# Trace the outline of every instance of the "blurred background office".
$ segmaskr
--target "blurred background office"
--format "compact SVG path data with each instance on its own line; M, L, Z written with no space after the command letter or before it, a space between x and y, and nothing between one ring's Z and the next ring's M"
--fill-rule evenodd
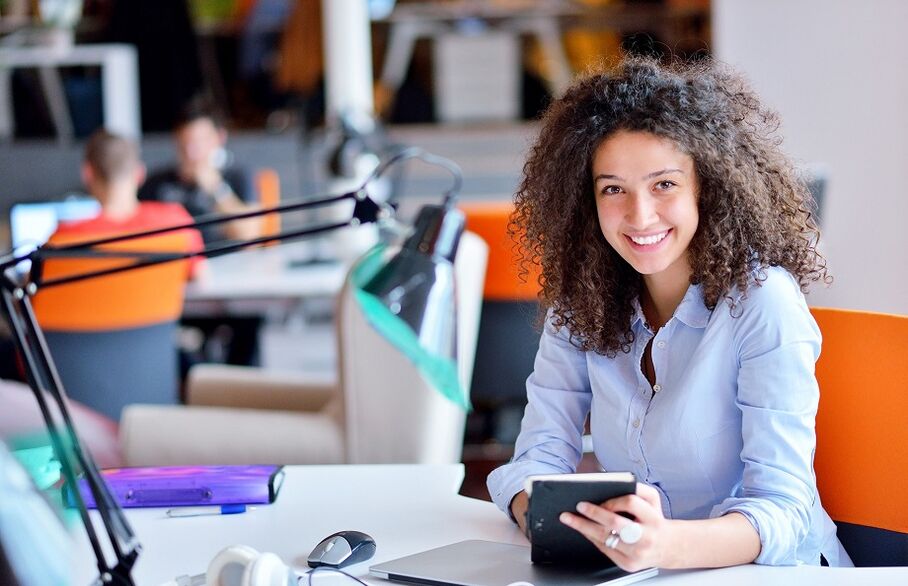
M899 42L908 7L902 0L875 0L870 3L818 0L493 0L369 1L368 46L373 127L341 120L326 97L326 0L4 0L0 7L0 214L7 219L15 203L57 201L80 191L79 164L84 138L104 125L140 140L144 162L152 172L176 161L170 133L184 104L200 95L217 106L231 132L226 155L234 165L275 174L282 200L312 197L335 189L349 159L397 144L416 145L455 160L463 167L467 226L485 237L491 248L486 298L471 391L475 411L468 418L464 456L478 478L507 457L522 414L523 381L530 371L536 340L532 286L522 289L510 267L503 223L542 109L575 76L594 64L614 62L630 52L694 60L712 55L746 72L766 102L781 112L786 149L801 162L815 192L823 233L822 247L836 280L830 288L816 288L809 297L810 304L908 314L908 234L901 225L908 212L899 174L908 159L908 74ZM258 300L252 307L221 304L218 309L264 320L258 331L258 365L267 370L331 374L336 368L333 321L333 296ZM443 191L446 178L428 169L413 166L391 186L404 214ZM186 311L211 312L211 300L196 303L189 294Z

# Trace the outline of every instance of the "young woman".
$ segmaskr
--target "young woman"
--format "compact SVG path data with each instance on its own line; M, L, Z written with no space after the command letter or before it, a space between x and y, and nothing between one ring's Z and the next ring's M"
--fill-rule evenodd
M523 527L527 501L522 482L530 474L573 473L582 455L581 438L588 416L596 456L606 471L633 471L640 482L636 495L582 505L561 517L623 569L715 567L752 562L777 565L812 564L851 565L819 500L812 466L818 391L813 369L820 350L820 334L802 295L810 281L828 281L824 261L815 248L818 236L805 184L778 146L776 116L764 108L740 76L715 63L666 67L649 60L632 59L613 72L594 74L578 81L550 107L524 169L512 225L523 249L523 263L540 263L543 306L547 311L534 371L527 381L528 404L512 461L491 473L488 484L493 500Z

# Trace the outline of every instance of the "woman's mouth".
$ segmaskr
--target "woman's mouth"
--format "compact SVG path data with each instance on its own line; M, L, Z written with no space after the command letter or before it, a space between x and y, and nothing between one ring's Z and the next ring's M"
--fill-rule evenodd
M626 238L637 248L641 248L645 249L654 247L663 241L673 229L669 229L658 233L642 236L632 236L625 234Z

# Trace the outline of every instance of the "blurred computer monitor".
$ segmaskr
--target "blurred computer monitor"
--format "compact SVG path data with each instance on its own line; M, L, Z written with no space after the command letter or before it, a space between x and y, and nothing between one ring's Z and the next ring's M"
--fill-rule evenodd
M55 231L60 222L73 221L95 217L102 211L98 200L80 197L53 202L35 202L14 204L10 211L10 224L11 244L16 255L26 254L46 242ZM27 260L17 266L18 271L28 271L29 265Z

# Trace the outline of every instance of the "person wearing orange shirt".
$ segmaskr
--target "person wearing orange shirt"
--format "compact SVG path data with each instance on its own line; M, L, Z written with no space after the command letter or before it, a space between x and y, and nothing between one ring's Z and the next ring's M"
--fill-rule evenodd
M128 139L100 129L94 133L87 142L81 174L83 182L90 194L101 203L101 213L93 218L70 222L62 222L50 239L50 243L85 241L110 236L134 233L192 223L192 217L180 204L165 202L140 202L137 197L138 189L146 177L145 167L140 159L137 145ZM204 246L200 233L194 229L185 229L188 243L187 252L201 251ZM190 259L190 277L197 276L202 267L203 258Z

